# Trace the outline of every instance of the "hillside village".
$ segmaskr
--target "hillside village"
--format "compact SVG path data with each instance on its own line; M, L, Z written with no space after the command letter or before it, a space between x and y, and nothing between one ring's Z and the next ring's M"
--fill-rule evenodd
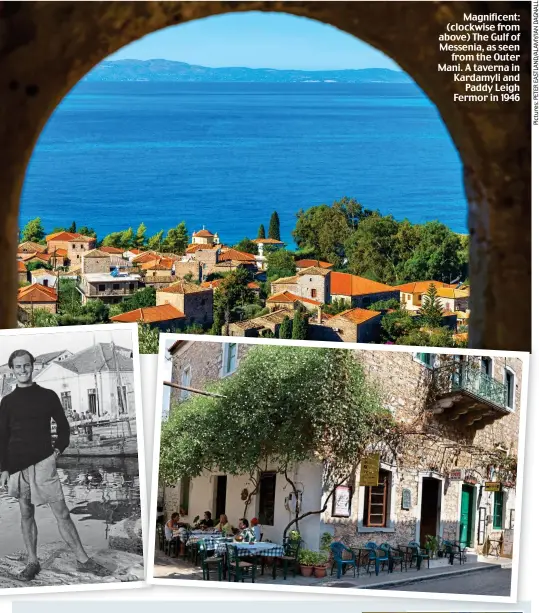
M126 248L98 242L97 237L65 230L46 235L42 241L24 241L19 244L17 257L19 274L18 317L20 326L45 326L104 322L136 322L150 329L160 331L221 334L233 336L270 337L352 342L445 345L461 346L467 343L467 323L469 316L469 286L432 279L392 285L342 271L342 266L289 251L279 238L266 237L262 226L257 238L245 239L235 246L224 245L218 233L204 227L191 234L185 247L171 251L143 246Z

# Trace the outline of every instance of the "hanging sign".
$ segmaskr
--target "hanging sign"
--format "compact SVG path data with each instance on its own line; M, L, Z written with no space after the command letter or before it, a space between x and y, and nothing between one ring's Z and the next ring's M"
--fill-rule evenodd
M333 501L332 517L350 517L351 513L351 498L352 488L349 486L338 486L335 491Z
M501 490L501 483L499 482L485 482L484 489L487 492L500 492Z
M451 470L449 474L449 479L453 481L454 480L463 480L464 478L464 473L465 473L464 469L458 468Z
M379 483L380 454L370 454L365 456L361 462L360 479L360 486L377 486Z
M402 492L402 503L401 505L403 510L410 510L411 506L411 490L409 489L403 489Z

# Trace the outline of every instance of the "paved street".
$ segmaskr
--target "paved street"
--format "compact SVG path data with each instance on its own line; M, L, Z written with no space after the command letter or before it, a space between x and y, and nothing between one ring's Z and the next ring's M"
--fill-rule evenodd
M391 587L385 589L393 590L421 592L427 592L482 595L495 596L510 596L511 569L495 569L490 571L479 572L450 577L422 581L410 584Z

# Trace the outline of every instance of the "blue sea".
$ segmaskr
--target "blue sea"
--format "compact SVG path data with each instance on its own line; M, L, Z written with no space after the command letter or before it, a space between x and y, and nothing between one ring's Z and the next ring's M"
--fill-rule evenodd
M296 211L349 196L357 199L366 207L416 222L438 219L458 232L466 232L466 207L460 158L435 107L415 84L261 83L205 83L106 82L80 84L60 103L41 135L28 168L22 199L21 225L39 215L47 231L73 222L95 228L99 236L145 222L149 235L185 220L191 233L204 225L228 243L255 236L261 222L267 227L272 210L280 213L282 238L291 245Z

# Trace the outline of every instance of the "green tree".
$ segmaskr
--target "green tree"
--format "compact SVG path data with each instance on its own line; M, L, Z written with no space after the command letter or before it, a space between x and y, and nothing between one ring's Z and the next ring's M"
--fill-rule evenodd
M117 314L128 312L140 308L144 308L154 306L156 305L156 292L155 288L151 286L148 286L136 291L135 293L125 300L116 305L118 310Z
M185 251L189 243L189 238L185 222L181 221L175 228L171 228L168 232L162 246L163 251L170 253L181 254Z
M268 234L268 238L274 239L279 241L281 240L280 229L280 220L277 211L274 211L271 216L269 225Z
M283 320L279 329L279 338L284 339L292 339L292 323L289 317L287 315Z
M227 326L233 320L232 315L235 309L239 308L254 301L255 297L254 292L246 286L250 280L250 275L245 269L240 268L229 273L215 291L213 296L214 318L214 322L215 326L212 327L212 333L221 334L222 325Z
M35 242L40 243L44 241L45 237L45 231L41 221L41 217L37 217L27 222L22 231L21 238L21 242Z
M147 229L144 223L141 223L138 228L135 236L133 242L133 246L136 248L141 249L144 247L146 240L146 231Z
M139 352L142 354L157 354L159 349L159 329L150 327L148 324L138 324L139 336Z
M58 306L59 315L68 315L75 316L80 314L82 309L81 296L77 288L77 281L70 279L59 279Z
M338 298L340 299L335 300L329 304L325 304L322 306L322 310L329 315L336 315L350 309L351 307L351 301L343 298Z
M296 266L293 254L290 252L283 249L280 249L268 254L267 259L267 268L266 272L268 280L273 280L284 277L293 276L296 274Z
M56 314L52 313L45 309L39 308L35 308L31 313L30 321L29 322L28 327L56 327L58 324L58 317Z
M131 227L121 233L121 243L120 248L128 249L134 246L134 235L133 230Z
M381 337L384 342L397 342L402 337L406 336L419 327L419 323L416 318L412 317L405 309L400 309L395 311L386 313L381 320Z
M75 221L73 221L67 231L71 233L76 233L77 231L77 226Z
M38 260L35 260L28 263L27 262L26 268L27 266L27 271L31 272L35 270L42 269L52 270L52 266L46 262Z
M123 240L124 234L121 230L118 232L113 232L105 236L102 241L102 246L107 246L119 248L124 248Z
M401 303L396 299L390 299L388 300L380 300L372 304L367 307L368 309L376 311L380 311L397 310L401 308Z
M80 227L79 228L78 233L84 236L90 237L97 238L97 234L95 230L92 228L85 225Z
M423 299L422 305L419 310L419 314L422 324L430 328L436 328L442 326L443 320L443 307L437 295L437 291L434 284L430 284L426 293Z
M259 252L256 244L250 239L246 237L239 242L234 248L241 252L248 253L255 255Z
M147 246L148 249L154 251L160 251L163 243L163 239L164 231L162 230L152 236L148 239Z
M383 406L377 390L367 382L362 367L349 350L272 346L254 346L242 360L235 374L207 387L207 391L220 396L194 395L179 405L172 406L169 417L162 425L159 476L164 483L176 483L180 477L195 477L210 469L233 475L249 474L255 491L266 465L274 465L297 495L301 486L294 479L294 467L303 462L321 463L323 502L313 508L296 506L290 524L283 529L285 537L289 528L307 516L324 513L337 487L354 476L363 457L372 449L382 445L389 450L394 448L402 437L399 427ZM249 437L243 436L247 428Z
M308 335L308 314L304 312L302 308L297 308L294 314L292 325L292 331L291 338L295 340L306 340Z
M265 239L266 237L266 233L265 228L263 224L262 223L259 227L257 237L257 238L261 239L259 238Z
M456 347L457 345L453 337L452 331L446 327L440 327L431 329L417 328L412 329L409 333L397 339L397 344L400 345L421 346L440 347Z

